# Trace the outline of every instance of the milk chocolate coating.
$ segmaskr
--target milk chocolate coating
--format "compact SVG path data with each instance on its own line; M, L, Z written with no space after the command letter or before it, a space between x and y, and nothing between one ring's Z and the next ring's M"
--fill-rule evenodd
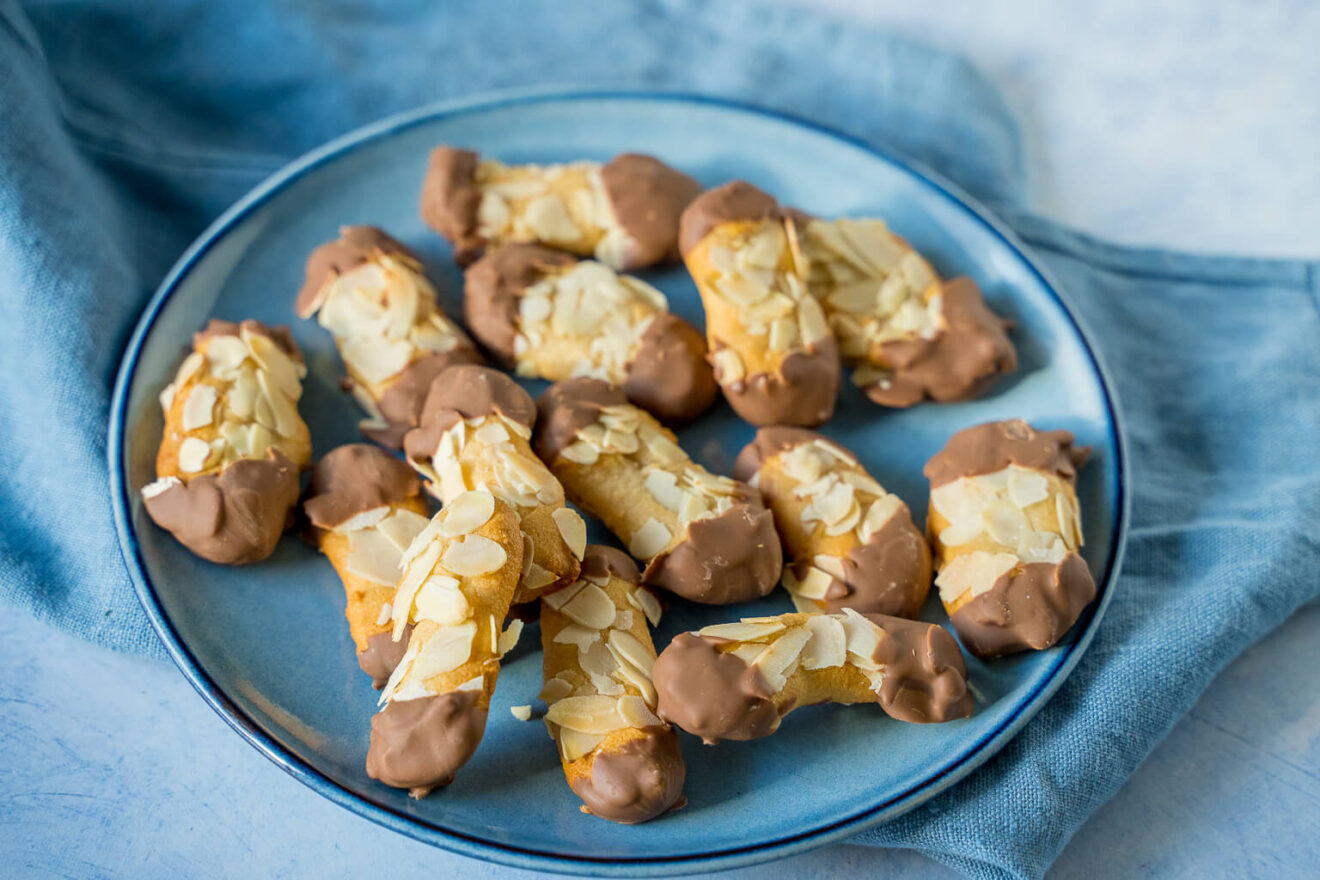
M668 727L644 728L644 736L630 740L617 749L597 752L593 758L589 774L575 778L571 783L572 790L580 797L591 814L622 824L637 824L655 818L670 809L680 799L685 778L685 768L676 733Z
M297 363L303 363L303 356L292 335L288 325L268 325L254 319L247 319L241 322L233 322L222 319L211 318L203 330L193 333L193 348L200 348L205 340L218 336L241 336L241 330L265 335Z
M394 670L406 652L413 626L409 623L399 641L394 641L390 631L375 633L367 638L367 648L357 653L358 663L363 672L372 678L372 686L377 690L383 689Z
M680 217L684 210L703 190L696 180L650 156L632 153L619 154L603 167L601 173L603 186L616 220L631 240L624 257L623 269L640 268L679 258L678 241Z
M860 612L914 619L919 614L930 588L932 572L931 551L925 538L912 522L910 512L904 503L901 508L863 543L852 549L843 559L844 578L842 584L836 580L827 594L824 611L834 613L848 607Z
M1038 431L1020 418L986 423L958 431L924 466L923 471L933 489L959 478L993 473L1011 465L1053 473L1070 482L1075 482L1076 469L1084 463L1090 452L1090 447L1073 447L1074 435L1066 430Z
M1015 370L1017 365L1016 351L1006 333L1007 324L985 305L980 289L970 278L961 277L942 283L942 312L948 326L931 339L894 340L881 344L881 359L892 370L886 378L887 388L878 383L865 387L864 392L874 402L889 407L908 407L927 399L943 402L965 400L980 394L995 376Z
M422 189L420 209L423 221L450 242L453 247L455 261L466 266L479 255L487 242L477 234L477 216L482 194L475 180L479 158L476 152L441 145L432 151Z
M434 379L450 367L465 364L482 365L482 358L474 348L465 344L460 344L445 352L433 353L411 362L389 385L380 396L377 406L388 425L384 429L362 428L363 435L391 449L401 449L407 432L419 425L425 400Z
M687 256L714 228L729 222L781 219L784 215L774 197L744 181L739 180L730 182L705 192L695 198L682 213L680 220L679 244L682 255Z
M375 446L354 443L338 447L321 458L313 469L304 497L303 510L312 526L319 529L333 529L357 514L383 506L397 504L419 495L421 490L420 480L408 465Z
M814 427L827 421L833 415L840 379L839 355L836 342L831 336L814 343L804 350L794 351L784 358L775 374L757 373L722 387L725 397L738 415L754 426L782 425Z
M710 743L722 740L749 740L766 736L776 731L780 719L795 707L790 701L776 708L774 694L759 671L732 654L717 651L723 640L690 632L676 637L658 658L653 669L659 716ZM911 723L941 722L970 716L974 704L966 685L965 663L953 637L940 626L883 615L867 613L866 617L883 630L872 659L885 667L883 681L875 700L894 719Z
M731 653L720 653L716 647L725 640L684 632L674 638L659 656L653 668L653 682L658 696L657 715L711 745L721 740L745 741L766 737L777 729L781 716L773 701L774 693L759 671Z
M427 395L418 427L408 432L404 444L406 455L413 460L425 459L433 454L442 435L461 420L498 413L530 428L536 420L536 406L529 394L507 375L494 369L475 365L460 365L448 369L434 380Z
M669 552L653 559L643 574L644 582L662 587L691 601L720 605L752 600L766 595L774 589L782 572L782 550L771 514L749 488L745 496L720 515L690 522L683 540Z
M389 703L373 717L366 767L369 776L393 787L409 789L413 797L424 797L431 789L451 783L456 773L471 757L481 742L489 709L478 704L481 691L455 691L439 695Z
M775 587L782 570L782 552L770 512L763 507L756 492L743 486L742 497L721 515L689 523L685 537L673 550L652 560L643 574L643 582L664 588L693 601L711 604L726 604L765 596ZM598 421L601 408L628 403L621 390L600 380L584 377L553 384L538 399L539 416L534 443L539 456L552 465L563 449L572 444L578 431Z
M824 612L835 613L849 606L859 612L908 617L917 616L929 590L931 579L931 553L925 538L912 522L910 512L905 504L864 543L852 549L842 561L845 574L843 581L833 578L825 600ZM758 472L766 461L803 443L825 438L816 432L790 427L761 428L735 460L734 477L747 482ZM804 569L811 561L805 560L799 565Z
M1085 561L1077 553L1070 553L1059 563L1028 563L1003 575L985 592L969 600L951 615L952 623L966 647L979 656L987 658L1028 650L1041 650L1051 647L1070 629L1086 606L1094 599L1096 587Z
M663 422L674 424L690 421L710 407L718 391L712 370L706 359L707 348L704 336L693 326L675 315L667 313L655 317L644 330L638 349L626 367L623 392L632 403L649 411Z
M464 316L471 333L509 369L515 365L514 340L517 333L520 293L548 276L567 269L579 261L574 256L536 244L515 243L502 245L490 251L467 268L464 277Z
M621 550L603 545L593 544L586 547L580 573L582 577L600 578L613 576L635 585L640 583L642 577L634 560Z
M320 295L326 283L368 262L376 255L401 255L420 263L415 253L378 227L360 225L341 227L339 238L319 246L310 254L305 267L305 280L297 295L296 312L302 318L310 317L320 305Z
M877 697L880 707L894 719L911 723L935 723L969 717L973 710L973 699L967 687L965 662L956 641L948 631L937 625L878 614L866 614L867 618L881 627L884 632L873 655L873 660L884 667L884 677Z
M298 497L299 485L297 468L278 449L270 448L265 459L241 459L230 464L218 473L196 476L144 501L145 510L156 524L169 531L196 555L220 564L245 564L263 560L273 552L283 531L288 527Z

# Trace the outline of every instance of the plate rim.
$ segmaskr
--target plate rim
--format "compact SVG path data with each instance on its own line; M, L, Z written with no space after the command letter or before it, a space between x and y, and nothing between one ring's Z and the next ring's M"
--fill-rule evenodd
M146 305L123 351L110 404L107 451L111 501L119 549L137 597L167 653L194 689L243 739L288 774L331 801L385 827L458 854L523 869L602 876L639 875L658 876L747 866L793 855L849 837L910 810L956 784L1000 751L1055 694L1083 656L1108 606L1126 549L1130 510L1128 448L1114 383L1088 329L1070 306L1052 276L1011 229L968 193L921 163L809 118L735 98L681 90L558 88L554 86L494 91L427 104L352 130L296 158L263 180L218 216L175 262ZM1000 724L939 769L898 794L838 820L768 841L680 855L620 858L561 853L503 843L432 824L351 791L283 747L227 696L189 651L156 596L132 526L128 479L124 469L124 437L128 396L143 344L168 300L200 259L247 215L294 182L348 152L430 122L461 115L542 103L621 100L700 105L787 123L857 148L937 191L1003 243L1037 279L1073 327L1100 382L1115 459L1114 480L1116 507L1109 559L1098 583L1099 598L1085 611L1049 673Z

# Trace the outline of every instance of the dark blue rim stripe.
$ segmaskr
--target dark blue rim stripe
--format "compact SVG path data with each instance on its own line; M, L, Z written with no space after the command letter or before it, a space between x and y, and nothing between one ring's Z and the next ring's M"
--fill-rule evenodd
M558 91L548 89L516 92L443 103L391 117L345 135L294 161L259 185L218 218L176 263L146 308L126 348L112 399L107 451L113 506L121 550L139 599L172 659L199 694L243 737L286 772L329 799L391 829L471 857L490 859L519 868L621 874L640 867L649 874L730 868L786 856L850 836L910 809L959 781L1001 748L1036 712L1059 687L1083 654L1112 596L1112 584L1124 553L1129 514L1126 442L1111 381L1089 335L1058 292L1058 288L1013 232L957 187L921 165L890 154L866 142L810 120L736 100L680 92ZM123 445L128 397L140 351L158 315L179 284L231 227L287 186L352 149L445 118L536 103L584 100L662 101L712 106L799 126L850 145L918 179L964 211L1018 256L1061 308L1081 342L1101 384L1115 456L1114 486L1117 508L1109 556L1100 583L1101 596L1084 615L1048 673L1003 722L941 768L899 794L848 817L793 835L739 847L683 855L615 859L541 851L492 841L428 823L354 793L307 764L275 741L216 685L185 646L156 597L130 521L131 506Z

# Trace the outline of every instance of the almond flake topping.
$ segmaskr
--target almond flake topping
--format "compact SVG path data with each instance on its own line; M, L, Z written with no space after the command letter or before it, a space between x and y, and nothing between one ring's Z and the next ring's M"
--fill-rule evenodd
M950 522L937 535L944 548L958 548L975 542L987 542L997 549L958 554L945 564L936 580L945 603L951 602L970 590L973 597L987 591L999 577L1020 562L1057 564L1080 545L1080 530L1075 499L1066 491L1055 491L1044 473L1012 464L998 472L961 478L938 487L931 491L931 508Z

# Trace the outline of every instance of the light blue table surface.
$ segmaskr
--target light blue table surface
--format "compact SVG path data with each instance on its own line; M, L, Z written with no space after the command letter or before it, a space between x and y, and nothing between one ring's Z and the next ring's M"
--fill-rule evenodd
M1124 241L1207 250L1227 249L1314 258L1320 245L1320 107L1313 90L1320 77L1320 6L1303 2L1213 6L1182 0L1153 11L1145 2L1055 3L1044 12L1027 0L988 5L959 0L938 4L906 0L878 7L863 0L798 0L888 22L899 30L966 53L1019 106L1029 134L1035 208L1048 216ZM248 747L194 694L174 667L89 646L14 613L0 621L0 877L303 877L356 876L520 878L532 875L449 855L372 825L314 795ZM1114 799L1078 832L1050 872L1054 877L1316 877L1320 857L1320 607L1313 604L1231 665ZM727 875L772 880L829 875L947 877L952 873L915 853L840 846ZM1213 150L1186 150L1188 131Z

